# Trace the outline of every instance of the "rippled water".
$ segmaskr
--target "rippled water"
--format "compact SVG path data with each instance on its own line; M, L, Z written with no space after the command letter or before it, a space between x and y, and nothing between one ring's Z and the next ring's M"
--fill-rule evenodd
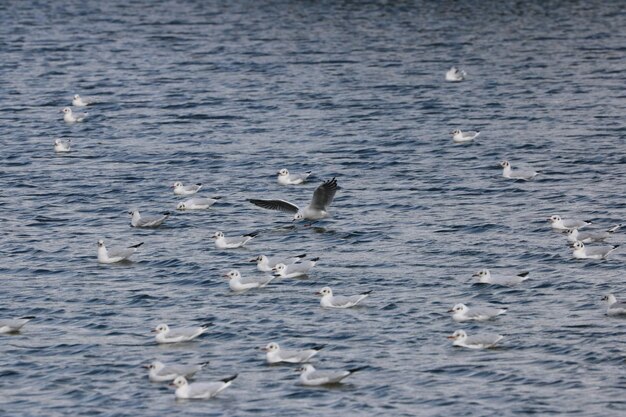
M623 248L603 262L573 260L563 237L550 230L545 218L552 214L592 219L599 229L624 221L626 180L625 127L626 14L620 2L308 2L304 1L162 2L140 1L0 2L0 133L3 188L0 193L2 317L37 315L20 335L0 337L0 414L9 416L60 415L148 416L157 415L416 415L614 415L625 412L625 321L605 315L599 299L609 290L626 298ZM197 379L213 380L240 373L232 387L210 402L177 402L166 384L149 383L142 365L156 358L176 362L212 361ZM246 276L257 272L247 260L260 253L295 253L322 257L310 278L279 281L263 290L233 296L221 275L235 266ZM292 366L266 366L257 347L273 340L295 347L327 343L314 363L325 370L369 365L336 388L301 388ZM311 227L293 225L285 214L262 210L246 202L247 198L284 198L304 204L318 183L336 175L341 186L332 208L333 218ZM129 227L128 209L152 213L173 209L179 200L168 187L176 180L205 183L203 194L224 196L209 212L175 213L161 229L140 231ZM157 347L149 330L160 322L191 325L213 320L212 332L192 343ZM456 302L510 307L504 318L476 325L455 324L446 312ZM506 335L500 349L479 351L452 348L445 337L458 328ZM374 290L363 307L344 311L323 311L313 293L326 284L343 294ZM509 272L531 271L531 279L515 289L471 285L471 274L484 267ZM103 266L96 263L96 241L102 237L111 246L146 242L132 264ZM65 125L59 112L75 93L99 99L84 124ZM245 250L219 251L209 237L218 229L230 234L260 232ZM503 159L542 171L536 182L505 182L496 164ZM312 180L303 187L283 187L275 183L276 170L313 170ZM448 135L453 128L482 131L477 143L455 146ZM463 83L443 83L443 74L452 65L461 65L469 75ZM51 144L56 137L72 138L72 153L55 156ZM623 231L610 240L624 242Z

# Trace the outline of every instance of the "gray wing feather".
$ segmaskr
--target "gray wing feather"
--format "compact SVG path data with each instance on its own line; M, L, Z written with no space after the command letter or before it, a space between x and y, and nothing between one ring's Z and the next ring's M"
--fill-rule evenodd
M249 199L249 202L260 207L267 209L281 211L291 213L297 213L299 209L298 206L286 201L282 200L267 200L253 199Z
M317 187L314 193L310 206L311 208L319 210L325 210L332 202L336 192L337 188L337 182L336 178L334 178L325 182L321 185Z

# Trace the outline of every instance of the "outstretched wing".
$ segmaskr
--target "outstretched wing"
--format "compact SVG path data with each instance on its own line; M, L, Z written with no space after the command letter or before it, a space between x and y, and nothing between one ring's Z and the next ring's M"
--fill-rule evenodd
M314 193L310 206L311 208L319 210L325 210L332 202L336 192L337 188L337 182L336 178L332 178L332 179L325 182L322 185L318 186Z
M297 206L289 202L282 200L268 200L252 199L247 200L255 205L266 209L275 210L291 213L297 213L299 209Z

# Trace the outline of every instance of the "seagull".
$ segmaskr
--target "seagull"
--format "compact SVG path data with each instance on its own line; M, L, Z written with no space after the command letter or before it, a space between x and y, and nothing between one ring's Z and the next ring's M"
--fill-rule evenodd
M514 276L492 276L488 269L483 269L472 275L474 277L475 277L478 283L490 284L506 286L515 286L528 279L529 272L523 272L518 274Z
M310 349L296 350L290 350L282 349L276 342L271 342L260 349L266 352L266 359L269 364L273 364L282 362L291 363L306 363L322 349L326 346L324 345L316 346Z
M459 129L454 129L451 133L453 137L453 142L458 143L463 143L472 141L474 139L480 135L480 131L469 131L463 132Z
M64 121L68 123L81 122L87 117L88 113L76 113L74 114L71 109L72 108L66 107L61 110L64 114Z
M538 174L538 172L527 170L520 170L512 171L510 162L505 160L500 163L500 165L503 169L503 177L508 179L528 181L534 179Z
M225 276L229 281L229 286L232 291L237 292L245 291L254 288L263 288L273 280L277 277L273 276L268 276L247 278L243 278L238 270L230 270Z
M230 386L232 382L237 376L237 374L223 379L218 382L203 382L189 383L184 376L177 377L170 386L176 386L175 396L179 399L208 399L217 395L217 394Z
M607 311L607 315L626 315L626 303L622 302L617 302L616 297L612 294L608 294L601 299L608 305ZM1 327L1 321L0 324Z
M327 209L333 201L337 188L337 180L334 178L318 186L314 192L312 199L308 206L302 209L292 203L282 200L269 200L249 199L250 202L262 208L281 211L290 213L294 213L293 221L305 219L310 220L317 220L325 218L329 216Z
M66 141L62 141L61 139L55 139L54 144L54 151L58 153L65 153L70 152L71 142L70 138Z
M215 246L220 249L227 249L243 247L249 241L253 238L259 234L257 233L252 233L241 236L233 237L225 237L223 232L218 231L214 233L212 237L215 241Z
M472 349L478 349L491 348L495 346L503 337L502 335L492 334L484 334L480 335L468 336L465 331L461 330L457 330L451 335L446 338L454 340L453 345L454 346L464 347Z
M278 183L282 185L292 185L301 184L306 181L307 178L311 175L311 171L308 171L302 174L290 174L288 170L284 168L277 172L278 177L277 178Z
M151 228L160 226L167 219L171 213L169 212L165 212L160 216L141 217L141 216L138 210L130 211L128 213L132 216L131 221L131 226L139 228Z
M0 334L9 333L18 333L23 326L28 322L33 319L35 319L35 316L24 316L24 317L13 319L0 319Z
M212 324L206 324L200 327L188 328L182 328L171 330L167 324L160 324L151 331L157 333L155 337L156 342L160 344L165 344L191 341L208 330L208 327Z
M358 295L348 296L333 296L333 293L330 287L323 287L320 291L316 292L316 295L321 295L322 297L320 303L321 307L326 308L347 308L355 306L367 297L372 291L372 290L362 293Z
M489 307L475 308L469 308L464 304L457 304L451 309L447 311L453 313L453 319L458 322L475 321L485 321L507 312L507 308L493 308Z
M318 371L310 364L306 364L296 370L301 372L300 379L300 384L307 386L316 386L339 383L344 379L354 373L367 367L366 366L340 371Z
M453 65L446 73L445 77L446 81L453 82L458 82L464 80L466 73L465 71L458 69L454 66Z
M567 237L568 241L573 242L580 241L584 243L591 243L596 242L603 241L609 237L620 228L622 227L622 224L618 224L605 231L597 232L586 232L581 233L576 229L571 229L567 230Z
M320 258L313 258L309 260L296 263L288 264L278 263L272 270L275 276L279 276L283 278L291 278L303 276L307 275L308 271L314 267L319 259Z
M127 248L108 251L105 245L103 240L98 240L98 262L105 264L114 263L129 259L131 255L132 255L137 251L139 247L143 245L143 242L130 246Z
M586 247L583 242L577 241L572 246L574 249L573 254L574 258L581 259L606 259L610 253L619 247L621 245L606 246Z
M192 198L178 203L176 207L177 210L199 210L206 209L210 207L218 201L221 197L217 196L212 198Z
M75 107L85 107L94 103L94 101L93 100L85 99L81 98L78 94L73 95L72 105Z
M175 182L172 186L174 190L174 194L179 195L191 195L195 194L202 188L202 184L200 183L185 186L182 182Z
M591 221L586 221L575 219L563 219L557 215L553 215L546 220L551 222L552 229L561 230L579 229L584 227L592 223Z
M171 381L180 376L189 378L209 364L209 361L195 365L167 365L159 361L155 361L148 365L144 365L145 368L149 369L149 380L153 382L162 382Z
M290 265L295 263L301 261L302 258L306 257L306 254L302 254L291 257L285 258L274 257L270 257L263 255L259 255L258 257L248 260L251 262L256 262L258 270L265 272L273 272L273 268L278 264Z

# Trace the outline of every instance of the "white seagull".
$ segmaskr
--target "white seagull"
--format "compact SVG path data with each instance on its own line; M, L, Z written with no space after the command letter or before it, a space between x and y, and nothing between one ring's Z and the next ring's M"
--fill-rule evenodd
M266 359L267 363L272 364L283 362L290 363L306 363L322 349L326 346L324 345L320 345L309 349L297 350L289 350L281 348L278 343L272 342L260 349L266 352Z
M73 96L72 105L75 107L85 107L94 103L94 101L89 99L84 99L79 96L81 95L76 94Z
M591 224L591 221L587 221L575 219L563 219L557 215L553 215L546 220L551 221L551 228L558 230L562 230L579 229Z
M294 185L301 184L306 181L306 180L311 174L311 170L301 174L290 174L288 170L284 168L277 172L278 177L277 178L277 182L282 185Z
M209 364L209 362L205 362L197 365L189 365L165 364L159 361L155 361L148 365L143 366L149 370L149 380L153 382L162 382L171 381L180 376L189 378Z
M71 109L72 108L66 107L61 110L64 114L64 121L68 123L81 122L87 117L88 113L73 113Z
M237 373L235 375L225 378L217 382L201 382L189 383L184 376L177 377L170 386L176 387L175 396L179 399L208 399L217 395L217 394L230 386L232 382L237 376Z
M616 298L613 294L608 294L601 299L608 305L607 311L607 315L626 315L626 303L622 302L618 302Z
M505 275L501 276L492 276L489 269L483 269L472 275L480 283L505 286L515 286L528 279L529 272L523 272L513 276L509 276Z
M127 247L129 248L110 250L112 251L107 250L103 240L98 240L97 244L98 248L97 254L99 263L107 264L121 262L119 261L127 260L137 251L139 247L143 245L143 242Z
M220 231L214 233L212 237L215 241L215 246L220 249L229 249L243 247L248 242L255 237L259 233L252 233L241 236L233 237L225 237L224 233Z
M581 259L606 259L610 253L617 249L620 245L607 246L603 246L587 247L582 242L578 241L571 246L574 248L573 254L574 258Z
M176 343L190 341L206 332L211 324L206 324L200 327L171 329L167 324L160 324L151 332L157 332L155 339L157 343L162 344Z
M223 275L229 280L229 286L232 291L237 292L245 291L250 289L257 288L263 288L273 280L277 277L269 275L258 277L253 277L243 278L238 270L231 270L227 274Z
M24 316L24 317L13 319L0 319L0 334L9 333L16 333L20 331L20 330L26 323L35 318L35 316Z
M291 257L284 258L274 257L269 257L265 255L259 255L258 257L248 260L251 262L256 262L258 270L265 272L273 272L273 268L278 264L282 264L289 265L301 261L307 254L302 254Z
M480 135L480 131L468 131L464 132L459 129L456 129L451 132L453 142L458 143L463 143L472 141L474 139Z
M589 232L581 232L577 229L569 229L567 232L567 237L568 241L573 242L580 241L584 243L591 243L596 242L603 241L609 237L620 228L622 227L622 224L618 224L605 231Z
M494 308L488 307L470 308L463 304L457 304L451 309L447 311L453 314L452 318L457 322L476 321L485 321L507 312L507 308Z
M340 371L318 371L310 364L306 364L296 370L301 372L300 379L300 384L307 386L316 386L339 383L344 379L354 373L367 367L366 366Z
M310 260L302 261L297 263L287 264L280 263L275 266L272 270L276 276L279 276L283 278L292 278L296 277L305 276L308 274L309 270L313 268L316 264L319 258L313 258Z
M337 188L337 180L334 178L318 186L314 192L311 202L303 209L292 203L282 200L271 200L249 199L250 202L262 208L286 212L294 214L293 221L305 219L308 220L317 220L325 218L329 216L328 209L334 198Z
M191 198L184 201L178 203L176 207L177 210L200 210L207 209L216 203L221 197L217 196L212 198Z
M58 153L65 153L70 152L71 142L70 138L66 141L64 141L60 139L55 139L54 144L54 151Z
M137 209L133 211L129 211L129 215L132 215L131 222L131 226L139 228L151 228L160 226L170 215L170 212L164 212L162 215L158 216L142 217Z
M466 73L465 71L458 69L454 66L453 65L446 73L445 77L446 81L451 82L458 82L464 80Z
M503 177L508 179L528 181L534 179L539 173L534 171L528 170L519 170L513 171L510 162L505 160L500 163L500 165L503 169Z
M195 194L202 188L202 184L200 183L189 185L185 185L184 186L182 182L175 182L172 187L175 195L191 195Z
M502 335L492 334L485 334L470 336L467 335L465 331L461 330L457 330L451 335L446 338L454 340L453 345L454 346L464 347L472 349L478 349L491 348L495 346L503 337Z
M320 303L321 307L326 308L347 308L355 306L367 297L373 291L371 290L357 295L349 296L333 296L333 293L330 287L323 287L320 291L316 292L316 295L321 295L322 297Z

